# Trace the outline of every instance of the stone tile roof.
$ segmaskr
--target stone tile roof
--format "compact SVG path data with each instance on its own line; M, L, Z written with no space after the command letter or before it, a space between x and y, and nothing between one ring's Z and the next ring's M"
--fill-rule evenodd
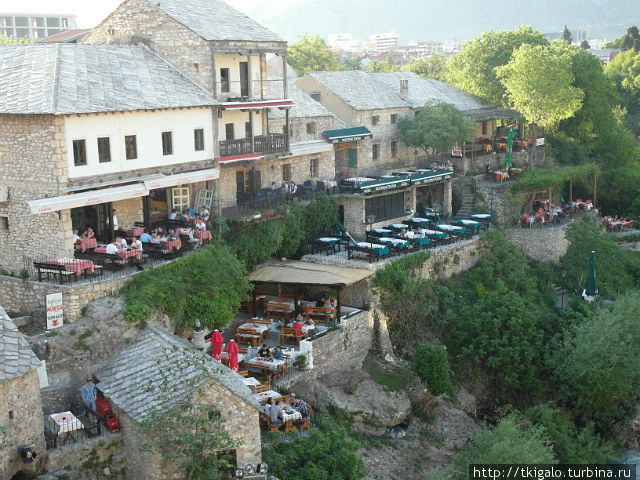
M210 41L223 41L284 42L280 37L254 20L235 9L222 0L148 0L162 11L197 34L204 39Z
M204 90L146 47L127 45L38 44L0 46L0 113L17 114L67 114L158 109L215 105L219 103Z
M3 308L0 306L0 383L22 376L40 367L41 362L36 356L29 345L24 335L19 332L16 326L10 319Z
M212 378L238 396L238 401L244 401L259 408L249 389L243 382L241 376L215 361L210 357L194 349L191 343L148 324L137 336L134 341L113 357L102 367L94 373L99 382L96 387L112 402L137 421L143 418L152 411L166 412L183 403L197 387Z
M290 118L332 117L334 115L320 103L314 100L308 95L293 85L289 84L288 89L288 98L292 100L294 104L290 109ZM269 117L274 118L285 118L285 111L277 108L271 108L269 112ZM270 86L269 91L270 95L272 89L277 90L269 83Z
M457 88L433 79L424 79L411 72L392 72L370 73L359 71L342 71L338 72L312 72L308 74L319 83L323 85L357 110L366 110L396 108L419 108L425 105L444 102L452 104L459 110L463 112L477 109L486 108L479 99ZM404 98L400 94L400 80L408 80L408 97Z

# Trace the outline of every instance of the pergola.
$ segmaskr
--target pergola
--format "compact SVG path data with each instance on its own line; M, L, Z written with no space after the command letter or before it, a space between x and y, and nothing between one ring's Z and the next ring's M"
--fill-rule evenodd
M271 285L286 286L293 290L295 311L298 311L298 302L302 288L310 286L315 287L325 287L336 291L337 305L336 310L337 318L341 319L341 291L371 276L375 273L369 270L311 263L299 261L289 261L281 262L277 261L260 266L249 275L249 280L255 285L252 293L253 311L256 312L256 288L260 285Z

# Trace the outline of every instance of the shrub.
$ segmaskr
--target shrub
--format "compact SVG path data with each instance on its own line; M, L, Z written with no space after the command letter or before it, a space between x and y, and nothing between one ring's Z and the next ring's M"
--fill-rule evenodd
M430 391L435 395L440 395L444 393L451 395L453 394L454 389L449 376L449 363L447 354L444 348L440 346L431 344L421 344L416 347L414 357L413 368L420 378L425 381Z

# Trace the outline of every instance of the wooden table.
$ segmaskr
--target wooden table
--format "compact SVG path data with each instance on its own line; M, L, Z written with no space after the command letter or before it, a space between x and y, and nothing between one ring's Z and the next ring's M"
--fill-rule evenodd
M76 440L72 433L76 430L84 429L83 425L75 416L72 412L68 411L50 415L50 417L56 426L58 435L64 434L63 442L62 445L65 445L68 440L75 444Z

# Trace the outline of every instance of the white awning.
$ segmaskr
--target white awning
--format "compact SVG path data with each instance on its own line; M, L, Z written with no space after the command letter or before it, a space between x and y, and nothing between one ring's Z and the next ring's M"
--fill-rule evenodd
M148 195L147 187L142 183L135 184L77 193L42 199L29 201L27 202L32 213L44 213L79 207L95 205L126 199L142 197Z
M219 169L215 168L172 175L158 177L143 181L148 190L171 187L206 181L214 180L219 178Z

